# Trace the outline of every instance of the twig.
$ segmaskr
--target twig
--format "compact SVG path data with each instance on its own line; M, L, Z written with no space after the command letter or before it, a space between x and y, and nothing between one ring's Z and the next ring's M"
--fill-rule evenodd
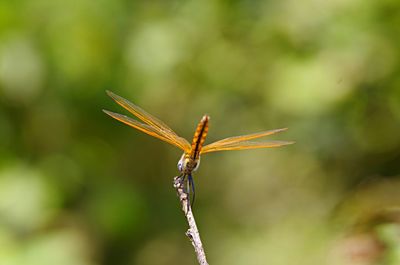
M191 207L189 203L188 195L185 191L184 187L185 187L184 179L178 176L174 178L174 187L176 190L182 206L182 209L189 225L189 229L187 230L186 235L190 240L194 248L198 261L200 265L208 265L202 243L200 237L199 231L198 231L194 216L193 215Z

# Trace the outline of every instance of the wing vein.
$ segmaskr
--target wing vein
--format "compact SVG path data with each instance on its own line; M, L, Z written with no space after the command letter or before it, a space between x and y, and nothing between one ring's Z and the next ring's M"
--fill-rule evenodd
M259 143L270 143L274 141L262 142L255 142L247 141L254 139L270 135L287 130L287 128L279 128L281 129L276 129L249 134L240 136L236 136L230 137L214 142L203 147L202 153L206 153L211 152L222 150L240 150L238 149L227 149L228 147L233 148L232 146L235 145L239 146L240 143L244 146L256 146L261 144ZM258 148L264 148L261 146L257 146L259 147L249 147L243 148L241 149ZM270 146L268 146L263 147L266 148Z
M289 141L266 141L262 142L242 141L244 142L239 142L227 144L223 144L215 146L213 146L210 148L204 148L202 151L203 154L206 153L219 151L234 150L257 149L258 148L271 148L292 144L295 142Z
M139 130L176 146L187 152L190 150L190 146L189 142L185 139L177 135L173 130L160 120L129 101L115 94L110 91L106 91L109 96L118 104L124 108L139 119L145 123L141 123L135 120L124 115L119 114L107 111L104 111L112 117L130 126ZM152 133L146 132L146 130L151 132Z

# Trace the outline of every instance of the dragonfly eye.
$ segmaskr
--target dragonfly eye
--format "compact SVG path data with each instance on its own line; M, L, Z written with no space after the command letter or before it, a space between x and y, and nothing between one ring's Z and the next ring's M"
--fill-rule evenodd
M180 160L179 159L177 166L179 171L182 172L184 168L184 156L183 154Z
M180 160L177 165L179 171L181 172L182 170L183 165L182 164L181 160Z

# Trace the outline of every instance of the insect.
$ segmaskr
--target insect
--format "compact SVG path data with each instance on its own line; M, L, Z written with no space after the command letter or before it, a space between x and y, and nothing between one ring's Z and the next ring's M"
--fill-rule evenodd
M210 116L204 115L197 126L192 142L190 143L185 139L179 136L168 126L163 122L129 101L109 91L105 92L117 103L143 122L141 122L124 115L105 110L102 110L111 117L136 129L175 146L183 150L183 154L178 162L177 166L180 173L180 177L187 181L187 193L193 192L193 203L195 198L195 189L192 174L198 169L200 162L200 156L207 153L219 151L232 150L236 150L277 147L294 143L291 141L272 141L256 142L250 140L270 135L287 130L287 128L276 129L239 136L230 137L212 143L207 145L203 146L208 133Z

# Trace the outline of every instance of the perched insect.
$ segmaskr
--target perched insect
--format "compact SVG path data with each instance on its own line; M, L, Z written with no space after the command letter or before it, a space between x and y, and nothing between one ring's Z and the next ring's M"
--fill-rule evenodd
M117 120L145 133L171 144L179 148L184 151L177 165L180 172L180 177L187 179L188 188L186 192L189 194L192 189L193 193L193 203L195 194L194 182L191 174L198 169L200 162L200 155L212 152L228 150L236 150L277 147L294 143L290 141L273 141L255 142L250 140L277 133L285 130L288 128L276 129L245 135L226 138L204 146L203 145L208 132L209 124L209 115L204 115L197 126L191 145L186 139L179 136L169 127L161 121L127 100L109 91L105 91L113 100L139 119L145 123L142 123L127 116L105 110L102 111Z

